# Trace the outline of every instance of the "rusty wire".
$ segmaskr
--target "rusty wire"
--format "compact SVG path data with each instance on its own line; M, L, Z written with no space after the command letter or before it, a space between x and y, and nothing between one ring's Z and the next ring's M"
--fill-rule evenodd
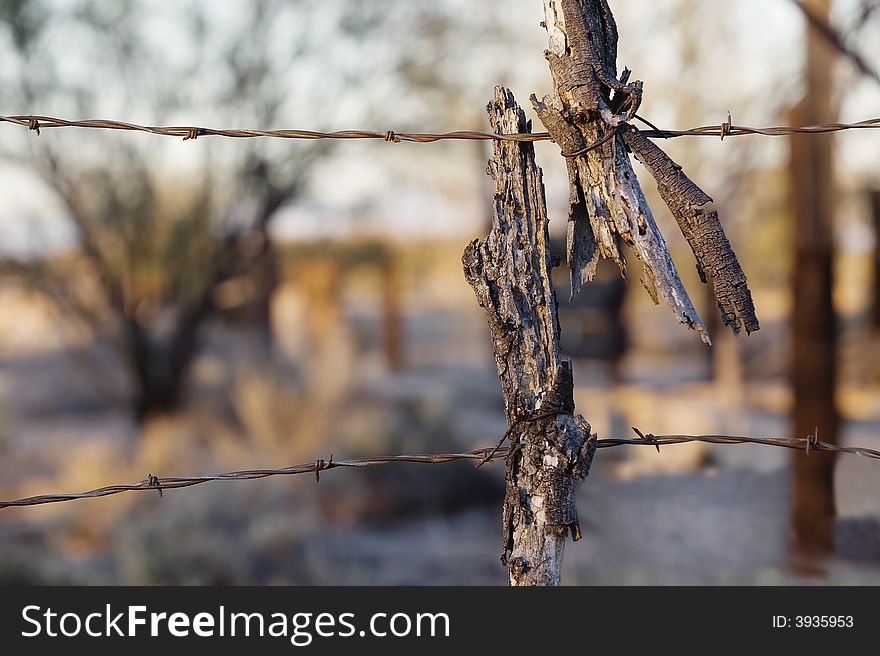
M444 140L516 141L523 142L551 141L547 132L531 133L499 134L477 131L457 131L441 133L397 133L390 130L382 132L359 130L327 132L293 129L272 130L222 129L187 126L146 126L113 120L95 119L76 121L37 115L0 115L0 121L23 126L39 134L42 128L76 127L83 128L142 132L191 140L203 136L217 136L233 138L330 139L382 139L388 142L402 142L429 143ZM63 494L43 494L0 503L0 509L101 497L137 490L156 490L161 498L163 490L189 487L212 481L251 480L274 476L314 473L318 481L322 471L344 467L365 467L400 462L438 464L461 460L478 460L478 466L508 453L500 445L458 453L397 455L334 460L322 460L276 469L243 470L198 476L162 477L151 474L137 483L105 486L81 493ZM727 435L646 435L634 428L638 438L606 438L597 440L597 449L629 445L652 445L659 450L660 446L696 442L715 444L759 444L798 450L844 453L880 460L880 451L858 447L844 447L820 441L815 435L804 438L731 436ZM718 125L703 126L684 130L662 130L642 118L653 129L641 131L649 138L672 138L684 136L716 136L720 138L753 134L769 136L781 136L799 133L813 134L855 129L880 129L880 118L868 119L854 123L827 123L797 127L782 126L757 128L733 125L729 113L727 120ZM597 142L567 156L578 156L608 140L608 135Z
M146 479L132 484L109 485L81 493L36 495L15 500L0 502L0 508L28 506L108 496L130 491L157 491L161 498L163 490L189 487L212 481L252 480L275 476L313 473L320 481L320 473L331 469L364 467L405 462L428 464L439 464L462 460L477 460L481 464L488 459L507 456L508 449L495 446L457 453L395 455L334 460L332 454L327 462L320 458L314 462L299 464L279 469L254 469L196 476L162 477L149 473ZM805 451L808 455L811 451L819 451L857 455L873 459L880 459L880 451L862 447L846 447L820 441L814 434L805 438L789 437L753 437L722 435L661 435L645 434L634 428L639 437L632 438L605 438L597 440L597 448L609 448L626 445L646 445L656 447L694 442L729 445L740 444L758 444Z
M548 132L500 134L480 131L464 130L440 133L350 130L328 132L294 129L260 130L252 129L223 129L189 126L148 126L113 120L99 119L71 120L39 115L0 115L0 121L25 127L40 134L41 129L72 127L94 129L142 132L191 140L205 136L215 136L231 138L271 138L309 140L332 139L346 140L379 139L395 143L402 142L429 143L445 140L502 141L536 142L552 140ZM653 128L641 132L649 138L672 138L686 136L711 136L720 137L750 135L782 136L800 133L810 134L834 132L855 129L880 129L880 118L872 118L852 123L824 123L797 127L785 126L753 127L733 125L728 114L728 120L717 125L709 125L680 130L659 129L649 123ZM578 156L606 141L607 137L574 153L565 153L566 156Z

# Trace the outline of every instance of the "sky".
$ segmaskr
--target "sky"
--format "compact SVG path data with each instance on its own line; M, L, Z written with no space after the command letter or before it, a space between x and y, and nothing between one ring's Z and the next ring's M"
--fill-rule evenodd
M59 72L82 88L102 88L95 110L108 117L145 123L179 123L228 127L436 131L483 128L482 109L496 83L506 84L526 107L530 93L549 93L551 82L542 53L545 43L540 0L484 0L389 0L379 28L363 41L338 30L347 9L365 10L365 25L377 6L353 0L303 0L289 19L303 49L277 77L288 90L276 125L263 126L249 103L216 105L216 90L227 80L221 54L226 38L247 19L253 2L188 0L172 3L145 0L138 3L136 32L147 56L139 59L134 71L143 84L127 84L115 62L73 22L58 21L47 38L46 50L56 54ZM743 0L721 3L716 0L614 0L612 4L620 29L619 67L628 66L646 85L641 113L660 126L679 128L720 123L730 110L736 124L779 125L785 109L799 98L804 22L790 0ZM472 232L489 210L489 182L483 174L489 146L467 142L427 144L389 144L378 142L341 142L312 169L306 194L281 212L273 226L278 238L296 239L390 232L404 238L448 237ZM0 124L0 144L0 250L18 253L51 252L69 247L75 236L50 190L35 181L25 165L34 135L15 126ZM721 193L732 166L780 167L788 156L785 139L740 137L726 140L696 138L668 143L669 153L685 162L695 162L694 176L711 195ZM206 158L221 164L239 155L242 142L208 144L206 138L184 143L148 135L123 134L145 158L177 180ZM838 78L841 120L850 121L880 115L880 88L842 61ZM846 133L837 138L837 159L854 178L880 183L879 132ZM538 144L537 154L544 171L551 216L563 216L567 197L563 161L553 144ZM37 97L31 107L11 103L14 94L0 95L4 113L36 113L78 118L73 97L61 91ZM45 131L40 139L62 139L85 158L101 156L90 135L75 130ZM196 44L185 27L189 14L210 7L206 37ZM413 29L413 21L425 7L437 10L440 35ZM172 102L157 103L168 79L199 61L184 77ZM836 0L833 19L840 26L852 24L855 0ZM874 24L854 45L880 68L880 57L869 48L880 28ZM272 33L267 49L279 58L290 43L281 24ZM57 16L78 6L78 0L54 0L46 3ZM301 147L284 142L253 146L270 149ZM14 89L21 68L0 82ZM500 27L507 38L494 38L488 26ZM409 61L409 77L401 73L401 60ZM110 13L113 2L92 3ZM0 36L0 49L8 48L8 35Z

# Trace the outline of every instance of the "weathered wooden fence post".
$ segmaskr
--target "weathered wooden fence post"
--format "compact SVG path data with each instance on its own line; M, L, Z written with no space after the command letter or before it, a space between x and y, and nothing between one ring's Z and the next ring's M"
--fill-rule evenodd
M702 282L712 281L723 324L749 333L759 328L746 278L725 235L712 201L667 154L628 121L636 117L642 94L642 82L629 82L629 71L616 75L617 28L607 0L543 0L549 44L546 54L557 92L540 100L532 96L533 107L566 158L569 181L569 210L566 254L574 293L594 276L600 255L626 267L617 242L628 244L643 264L643 284L656 303L662 299L672 308L680 322L696 330L707 344L710 338L684 288L634 172L628 155L634 155L657 181L658 189L693 251ZM585 420L574 413L571 365L561 358L556 300L550 277L551 263L543 185L531 143L496 141L488 173L495 179L495 212L489 237L469 245L463 256L465 274L487 315L509 423L503 555L512 585L558 585L565 538L569 529L576 540L580 537L573 486L588 473L596 443ZM498 133L526 133L532 128L508 90L498 87L488 109L490 126Z
M872 224L874 236L873 263L873 283L871 301L870 316L871 326L874 332L880 334L880 189L875 189L870 192L872 219Z
M575 540L581 537L574 497L574 484L587 475L596 444L588 423L574 411L571 365L561 358L556 300L551 281L551 260L542 174L535 162L533 144L496 140L488 171L495 181L494 214L489 235L468 245L462 258L465 274L488 318L494 354L506 406L510 444L506 460L507 486L503 518L503 561L508 567L510 585L559 585L565 539L570 531ZM529 133L531 125L509 91L498 86L487 109L491 128L498 133Z

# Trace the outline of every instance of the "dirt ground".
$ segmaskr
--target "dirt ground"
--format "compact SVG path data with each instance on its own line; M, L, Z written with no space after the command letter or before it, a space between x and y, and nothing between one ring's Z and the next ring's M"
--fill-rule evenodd
M128 419L124 381L108 348L63 321L33 297L5 286L0 294L0 498L52 491L79 491L103 484L141 480L149 473L174 475L309 462L318 457L468 449L493 443L506 428L482 318L453 265L425 281L404 315L406 367L393 373L383 364L373 303L355 287L342 302L342 320L323 351L309 350L298 331L296 289L279 299L280 352L270 364L256 360L246 332L213 327L195 370L186 413L140 430ZM228 584L504 584L506 571L499 565L502 464L475 470L470 463L437 466L408 465L328 472L317 486L311 476L207 485L164 494L134 493L111 498L0 511L0 583ZM880 467L865 458L841 457L836 468L839 517L835 534L837 556L807 571L793 569L787 537L789 453L768 447L684 445L662 449L627 447L600 451L578 497L584 540L567 545L564 581L569 584L880 584ZM708 363L695 338L657 312L658 323L633 337L636 348L623 361L623 383L611 383L606 367L591 362L575 362L576 403L600 437L626 435L634 425L655 432L785 434L787 393L779 373L780 351L773 322L739 348L746 383L739 387L707 376ZM845 442L880 448L880 395L875 387L854 383L842 390ZM316 371L331 371L325 378L302 379ZM305 356L321 361L313 370L306 367Z

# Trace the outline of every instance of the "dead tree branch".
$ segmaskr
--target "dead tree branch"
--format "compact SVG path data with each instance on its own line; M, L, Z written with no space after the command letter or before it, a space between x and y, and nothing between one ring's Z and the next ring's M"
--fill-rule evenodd
M880 74L857 52L847 44L840 32L831 25L829 21L813 8L809 6L801 0L791 0L794 5L801 11L810 28L814 30L828 43L852 62L862 74L880 83ZM867 5L863 8L861 21L865 21L876 8L876 5Z
M628 151L632 150L657 179L661 194L678 221L695 254L702 280L713 279L723 321L737 332L741 327L750 332L759 328L745 277L713 209L706 207L712 200L682 173L682 169L627 122L635 116L642 98L642 82L630 82L628 69L618 78L616 64L618 33L608 0L544 0L545 21L549 42L546 54L557 92L540 100L531 97L536 112L567 158L570 191L567 251L574 295L582 284L592 279L600 255L614 260L623 271L626 264L616 245L615 234L631 247L643 266L643 284L656 303L661 298L672 308L680 322L698 331L706 344L711 341L683 286L633 170Z
M711 208L712 199L685 175L681 166L676 164L666 153L634 127L628 126L621 131L625 143L656 180L659 193L669 208L694 253L700 278L703 283L712 282L724 325L730 326L735 334L743 327L748 334L759 329L754 307L744 274L720 223L717 211Z

